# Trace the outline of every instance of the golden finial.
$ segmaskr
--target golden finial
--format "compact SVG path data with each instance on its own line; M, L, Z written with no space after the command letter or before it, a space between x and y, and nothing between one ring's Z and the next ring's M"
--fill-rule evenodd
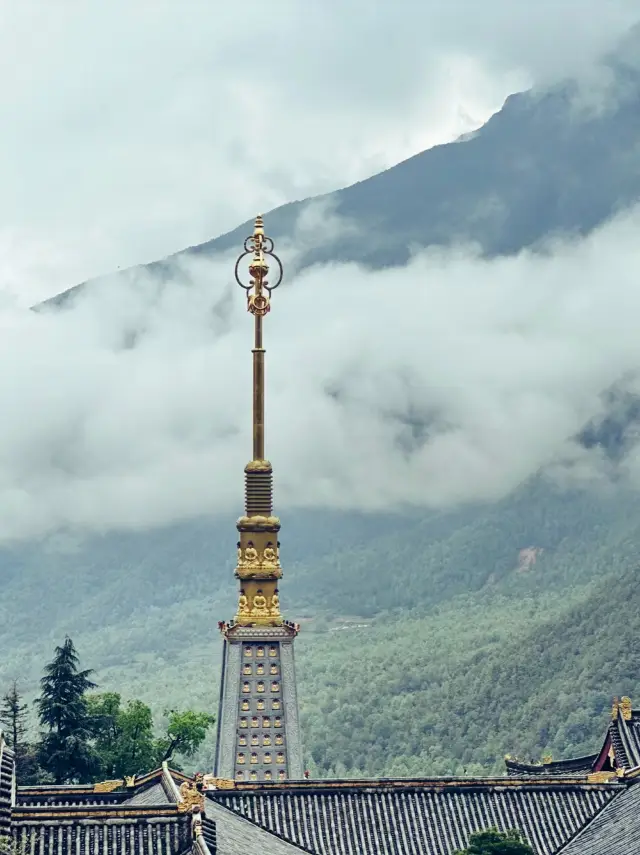
M632 703L630 698L626 696L621 698L619 706L620 712L624 720L631 720L632 716Z
M273 241L265 234L262 215L255 219L253 234L246 238L243 251L235 263L235 279L247 294L247 309L254 319L253 374L253 458L245 467L245 514L237 522L238 531L236 576L241 582L234 625L249 626L283 626L285 622L281 614L278 581L282 575L279 558L279 540L280 520L273 514L272 491L272 466L265 456L264 419L264 401L265 393L264 372L265 350L263 346L263 319L269 311L272 292L280 285L283 277L282 264L273 251ZM239 273L240 264L248 257L249 282L245 284ZM270 269L267 259L276 267L277 273L273 282L267 279Z
M236 281L247 292L247 309L255 318L255 332L253 354L253 461L264 461L264 349L262 339L262 320L270 310L271 293L280 285L283 275L282 263L273 251L274 245L272 239L265 235L262 216L258 215L255 220L254 231L244 242L244 251L236 261L235 274ZM250 281L248 285L244 284L239 273L239 266L245 257L252 254L249 266ZM266 277L269 271L269 266L266 261L267 256L273 259L278 267L278 279L273 283L269 283Z

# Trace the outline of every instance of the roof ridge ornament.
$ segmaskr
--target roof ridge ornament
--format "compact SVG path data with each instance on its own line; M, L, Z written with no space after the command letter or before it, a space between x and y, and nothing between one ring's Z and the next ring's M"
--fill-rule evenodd
M617 696L613 700L611 715L612 720L616 721L621 716L624 720L628 721L632 719L633 710L632 709L632 702L629 696L622 696L619 700Z

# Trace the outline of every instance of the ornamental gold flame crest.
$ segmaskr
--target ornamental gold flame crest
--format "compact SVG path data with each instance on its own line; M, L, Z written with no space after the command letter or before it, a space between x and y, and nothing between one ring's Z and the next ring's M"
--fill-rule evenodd
M278 257L273 251L274 247L273 240L264 233L263 217L259 215L256 219L253 234L244 240L244 251L237 259L234 272L236 281L247 293L247 310L256 317L264 317L270 310L270 299L272 291L280 285L283 275L282 263ZM248 285L243 282L240 276L239 269L242 262L249 255L253 256L250 261L248 270L251 278ZM270 257L276 263L278 272L275 282L269 283L266 277L270 269L265 257Z

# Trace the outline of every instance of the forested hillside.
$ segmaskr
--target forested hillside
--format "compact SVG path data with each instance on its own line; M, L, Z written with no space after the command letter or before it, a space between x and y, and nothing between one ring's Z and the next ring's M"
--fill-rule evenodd
M419 774L500 769L504 752L538 758L549 751L557 757L595 750L613 694L640 695L636 638L640 629L639 587L640 499L634 495L580 493L570 496L538 480L498 505L445 514L372 517L334 514L284 517L282 537L286 574L283 599L286 612L304 623L297 650L308 765L314 774ZM234 520L185 524L163 532L104 537L83 543L49 542L24 554L3 553L2 681L23 676L25 689L34 693L41 667L64 632L72 632L84 663L96 668L99 686L148 701L157 713L172 705L215 711L220 647L216 621L233 613L232 562L217 557L234 554ZM212 762L211 737L196 761L202 767Z

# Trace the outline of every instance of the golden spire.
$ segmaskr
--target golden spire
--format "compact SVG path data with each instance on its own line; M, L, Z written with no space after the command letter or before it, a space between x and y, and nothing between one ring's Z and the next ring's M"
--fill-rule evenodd
M245 240L244 251L237 260L235 268L235 279L247 294L247 311L254 316L253 377L253 458L245 467L245 515L238 520L237 527L240 535L236 573L241 585L236 622L243 625L281 625L283 620L280 614L277 582L282 574L279 561L277 536L280 528L280 520L272 514L272 466L265 456L265 430L264 425L265 395L265 350L263 344L263 321L271 306L271 293L281 283L283 274L282 264L273 251L273 241L265 235L262 217L258 216L255 222L254 233ZM249 262L250 284L244 285L239 273L240 263L248 256L252 256ZM269 268L266 257L273 259L278 266L277 280L271 284L267 279Z

